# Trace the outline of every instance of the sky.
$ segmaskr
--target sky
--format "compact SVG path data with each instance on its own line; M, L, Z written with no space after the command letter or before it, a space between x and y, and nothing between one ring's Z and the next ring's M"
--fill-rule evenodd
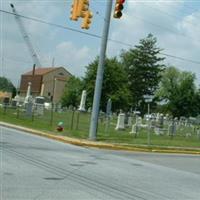
M138 44L140 39L144 38L151 32L157 39L157 44L163 51L163 53L183 58L182 60L172 58L166 56L165 63L169 66L173 65L181 70L193 72L196 76L196 83L200 86L200 64L184 61L184 59L200 62L200 0L196 1L189 0L181 1L156 0L152 1L148 0L126 0L124 5L123 16L119 19L114 19L111 15L111 20L109 38L115 40L123 42L130 45L124 45L119 43L108 41L107 52L107 57L119 56L122 50L128 50L130 46L134 46ZM100 49L101 39L97 38L81 33L58 27L40 23L23 18L22 20L31 42L42 64L42 67L51 67L54 59L54 66L58 67L63 66L72 74L79 77L83 77L86 70L86 66L90 63L99 55ZM87 30L80 29L81 23L81 18L77 22L69 20L72 0L28 0L0 0L0 10L11 12L10 3L14 4L17 11L21 15L38 19L88 33L95 34L101 36L103 28L106 5L107 0L90 0L90 9L93 13L91 28ZM21 33L13 15L0 12L0 76L4 76L11 80L17 86L19 85L21 74L31 70L33 65L32 58L24 41ZM114 10L115 0L113 0L113 6L112 13Z

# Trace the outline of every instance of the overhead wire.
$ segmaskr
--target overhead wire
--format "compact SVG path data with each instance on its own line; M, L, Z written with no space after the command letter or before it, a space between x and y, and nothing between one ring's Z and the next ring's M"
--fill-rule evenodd
M183 18L180 16L175 15L168 12L164 11L163 10L156 7L150 6L152 5L147 5L146 3L142 2L144 6L145 6L158 11L163 14L171 18L180 20L181 19ZM198 24L191 22L186 22L188 23L196 26Z
M160 29L167 30L165 31L171 32L177 35L181 35L180 36L192 39L193 38L184 34L185 33L177 32L177 31L172 29L168 27L164 27L166 26L156 24L151 21L147 19L145 19L139 16L135 15L134 14L134 18L138 20L140 20L151 25ZM167 14L169 16L171 15L166 12L164 12L163 13ZM160 9L156 8L155 9L160 11L162 12L162 11ZM149 3L147 2L139 2L142 3ZM150 7L154 8L155 7L149 6ZM174 15L173 17L175 17Z
M166 31L174 33L174 34L182 36L188 38L192 38L182 33L178 33L178 32L171 29L167 27L159 25L154 23L149 20L136 16L133 17L135 18L145 22L146 23L150 24L151 25L160 29L166 30Z
M15 62L25 63L28 64L33 63L31 61L23 60L16 58L18 59L14 58L6 57L4 55L3 59Z
M0 12L12 15L15 15L20 17L26 19L41 23L45 24L59 28L65 29L68 30L79 33L89 36L94 37L99 39L102 37L99 35L95 34L86 32L73 28L69 27L54 23L45 21L40 19L35 18L26 16L19 14L15 14L11 12L0 9ZM164 53L159 53L161 54L171 58L178 59L184 61L191 62L195 64L200 64L200 61L197 61L189 59L176 56ZM130 47L134 47L134 46L124 42L117 40L109 38L108 40L112 42L124 45Z
M15 15L25 19L31 20L37 22L49 25L59 28L65 29L76 32L87 35L98 38L101 38L101 36L91 33L83 32L85 31L80 31L80 30L69 27L54 23L45 21L40 19L35 18L26 16L19 14L15 14L11 12L0 9L0 13L1 12L8 14Z
M195 9L192 7L191 7L187 4L188 5L184 4L183 7L184 7L191 11L195 12L199 12L200 10L200 8L199 9ZM199 2L200 1L196 2L199 3ZM193 3L195 2L194 0ZM189 3L188 1L187 3ZM200 4L198 5L200 6Z

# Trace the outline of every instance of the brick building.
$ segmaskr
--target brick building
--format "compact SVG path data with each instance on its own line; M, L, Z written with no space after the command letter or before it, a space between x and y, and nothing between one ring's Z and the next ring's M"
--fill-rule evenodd
M68 80L71 75L65 68L61 67L51 67L49 68L34 68L30 71L21 75L20 90L20 95L22 96L26 96L27 89L28 87L28 83L31 82L31 92L33 97L38 96L43 96L53 100L56 104L60 99L63 93L66 81Z

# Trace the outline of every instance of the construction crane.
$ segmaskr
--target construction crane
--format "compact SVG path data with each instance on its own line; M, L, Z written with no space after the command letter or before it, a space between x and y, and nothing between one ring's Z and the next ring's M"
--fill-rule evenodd
M23 23L20 17L20 16L16 10L13 4L10 4L10 5L12 9L12 11L15 16L16 21L19 27L20 31L27 46L32 58L34 63L36 66L37 67L41 67L41 64L37 55L33 47L29 37L27 33Z

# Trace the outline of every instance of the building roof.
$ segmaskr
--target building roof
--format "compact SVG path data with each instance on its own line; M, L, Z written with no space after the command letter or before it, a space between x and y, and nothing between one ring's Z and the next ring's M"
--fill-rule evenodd
M34 75L43 75L55 70L59 68L60 67L49 67L45 68L36 68L35 71ZM24 75L32 75L33 71L33 70L30 71L23 74Z

